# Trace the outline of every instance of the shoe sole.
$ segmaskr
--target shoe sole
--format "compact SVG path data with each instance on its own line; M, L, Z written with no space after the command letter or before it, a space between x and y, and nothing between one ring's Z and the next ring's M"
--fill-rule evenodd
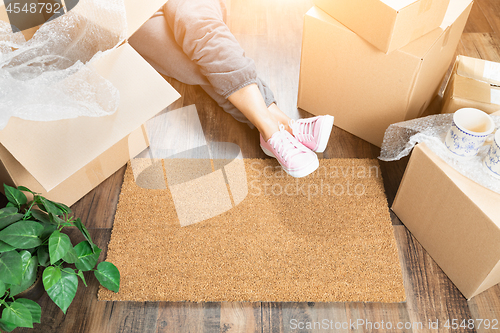
M285 171L291 176L297 178L301 178L306 176L310 174L316 170L319 166L319 160L317 159L302 169L300 170L289 170L284 166L281 163L279 159L277 159L275 155L271 152L266 149L261 145L260 146L261 148L265 154L271 157L275 158Z
M325 115L324 118L325 125L324 125L320 128L319 137L320 137L317 149L314 151L318 153L323 153L327 146L334 122L334 117L329 115Z

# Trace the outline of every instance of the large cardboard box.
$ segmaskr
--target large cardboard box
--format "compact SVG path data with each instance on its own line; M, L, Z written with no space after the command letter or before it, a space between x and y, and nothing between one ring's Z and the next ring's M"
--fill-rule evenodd
M436 29L402 48L386 54L377 49L317 7L314 7L305 14L298 97L298 107L316 115L329 114L335 116L337 126L375 145L380 146L386 129L390 124L414 118L422 114L437 93L440 85L453 59L454 53L467 20L472 4L472 0L452 0L441 28Z
M179 95L128 43L125 43L90 65L94 67L98 73L111 82L120 91L120 102L118 110L112 115L98 118L86 117L49 122L28 121L13 117L5 128L0 131L0 181L13 185L23 185L51 199L71 205L120 168L130 159L147 147L149 143L142 124L176 100ZM133 0L126 0L128 27L128 36L132 35L154 12L164 4L165 0L151 0L146 3Z
M464 56L458 56L455 63L451 79L445 90L444 98L443 113L452 113L461 108L470 107L476 108L484 111L488 113L492 113L500 110L500 63L493 62Z
M314 0L314 4L379 49L387 53L402 47L414 40L439 27L443 20L450 0Z
M435 154L424 144L419 144L414 149L392 207L393 211L468 300L469 299L500 282L500 195L472 181L455 170Z

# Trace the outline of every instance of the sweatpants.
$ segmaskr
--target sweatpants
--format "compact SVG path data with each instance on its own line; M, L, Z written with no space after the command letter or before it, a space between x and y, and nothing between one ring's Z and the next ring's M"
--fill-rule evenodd
M267 106L276 103L273 93L267 85L258 77L254 61L246 56L244 51L226 24L227 13L224 0L168 0L164 6L152 17L129 39L129 43L160 73L190 85L200 85L205 92L216 101L223 110L231 115L238 121L246 123L253 129L254 125L227 99L233 93L250 84L257 84Z

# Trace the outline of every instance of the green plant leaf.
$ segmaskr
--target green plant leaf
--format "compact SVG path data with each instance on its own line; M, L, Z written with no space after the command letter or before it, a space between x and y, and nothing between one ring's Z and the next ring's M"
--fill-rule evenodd
M76 263L78 261L78 257L77 254L74 249L73 246L71 246L63 257L62 259L67 263L72 264Z
M33 194L35 194L35 193L26 187L24 186L18 186L18 190L23 191L29 192Z
M6 321L2 319L0 319L0 329L4 331L9 332L13 331L14 329L18 327L18 326Z
M40 223L33 221L19 221L7 227L0 232L0 240L8 244L17 248L26 249L36 247L42 243L39 237L43 231L43 227Z
M61 203L55 202L52 203L60 210L66 214L70 214L72 213L71 209L67 206Z
M31 212L33 217L37 220L46 223L51 223L51 221L48 214L44 212L39 210L33 209Z
M16 301L8 303L8 307L5 308L2 313L2 319L3 319L19 327L24 327L33 328L33 322L32 318L31 313L24 305Z
M64 213L64 211L57 207L55 203L45 198L41 197L40 198L41 204L42 204L46 211L46 212L50 214L51 213L57 216L63 215Z
M64 269L61 273L61 279L52 285L47 291L48 295L61 310L65 313L73 300L76 294L77 289L78 285L78 277L73 273L69 273L68 269Z
M119 271L115 265L109 262L102 262L97 266L97 270L93 272L100 283L102 285L106 288L116 293L119 291L120 279L120 275Z
M49 238L49 250L50 262L52 265L64 257L67 252L72 248L72 245L69 236L60 232L61 231L55 230Z
M0 254L0 280L7 284L18 285L21 283L22 265L22 259L20 254L16 251L11 251Z
M17 208L13 207L5 207L0 209L0 218L4 217L4 215L9 215L14 213L18 213L18 212Z
M85 278L83 274L83 271L79 270L77 274L77 276L79 276L82 280L86 287L87 287L87 284Z
M83 271L88 271L94 268L98 261L99 256L102 251L98 247L96 253L94 253L90 244L88 241L83 241L75 246L75 250L77 254L78 258L75 264L76 268Z
M12 286L10 289L10 297L14 296L22 292L28 288L33 284L36 279L38 271L38 259L36 256L32 256L30 252L26 251L22 251L19 253L21 256L23 265L22 266L22 273L21 282L19 286Z
M50 213L48 214L51 222L52 223L56 225L60 225L66 222L64 220L60 218L56 215L52 213Z
M38 260L40 265L44 267L48 266L50 262L49 261L49 253L48 246L40 246L37 250L37 254Z
M61 279L61 271L59 267L50 266L46 268L45 269L43 273L42 278L42 279L45 290L49 289L56 283Z
M7 208L12 207L16 208L17 210L17 206L14 204L10 202L8 202L6 206Z
M32 317L32 321L35 323L41 323L41 309L40 305L33 301L28 299L22 298L18 298L20 299L16 299L16 303L19 303L25 306L30 312Z
M1 281L0 282L0 298L3 297L3 296L5 293L7 289L5 283Z
M42 243L46 241L51 235L53 232L57 230L57 226L53 224L49 223L40 222L40 223L43 227L43 230L41 234L40 238L42 241Z
M94 253L96 252L95 248L96 248L95 244L94 244L88 231L84 224L82 223L80 218L77 218L74 222L75 226L78 228L85 238L89 243Z
M16 207L5 207L0 213L0 230L15 222L19 221L23 218L23 214L18 213L18 211Z
M7 252L11 251L16 249L17 248L13 247L2 241L0 241L0 253Z
M19 208L23 205L27 203L27 198L25 194L21 191L13 187L7 186L9 185L4 184L4 188L6 197L7 197L8 201L12 203Z

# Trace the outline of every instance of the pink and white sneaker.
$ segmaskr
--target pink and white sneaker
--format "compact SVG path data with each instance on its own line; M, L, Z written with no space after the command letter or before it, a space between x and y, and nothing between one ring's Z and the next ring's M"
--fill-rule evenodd
M322 153L326 148L330 136L334 121L334 117L329 115L323 115L314 117L295 120L290 120L289 125L292 130L294 137L305 146L315 152Z
M266 142L261 135L260 138L260 145L265 154L272 157L275 157L286 172L290 175L297 178L305 177L316 170L319 166L319 162L317 155L303 145L287 131L285 130L284 125L280 124L279 126L280 130L274 133L270 139Z

